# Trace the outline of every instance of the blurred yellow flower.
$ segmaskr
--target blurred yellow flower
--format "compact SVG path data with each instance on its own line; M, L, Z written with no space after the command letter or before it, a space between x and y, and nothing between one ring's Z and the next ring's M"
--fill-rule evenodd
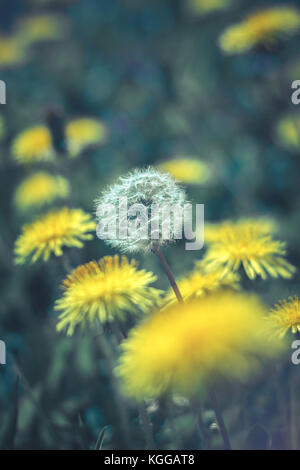
M159 290L148 285L157 279L152 273L137 269L135 260L128 261L127 257L115 255L114 257L106 256L98 262L94 261L78 267L68 276L63 285L64 291L63 297L56 302L55 310L62 311L57 327L58 331L66 329L68 335L72 335L77 325L84 326L97 320L101 322L111 321L117 318L124 319L127 313L145 312L158 302L161 294Z
M184 183L191 184L201 184L207 182L211 176L211 172L209 166L204 162L198 159L194 158L176 158L163 162L159 165L159 169L172 175L176 179Z
M53 161L55 157L55 153L52 147L50 132L46 126L40 125L27 129L19 134L14 140L12 144L12 155L17 162L23 164L30 164L42 161Z
M63 255L62 246L82 248L84 240L90 240L93 236L88 232L95 231L95 224L92 220L89 214L80 209L70 209L66 207L61 209L52 211L41 217L29 224L23 226L22 233L15 242L15 260L16 264L23 264L28 260L35 262L38 258L42 257L44 261L47 261L52 253L56 256Z
M236 272L242 265L249 279L255 279L257 275L265 279L269 276L276 278L280 276L284 278L291 278L296 269L283 257L286 255L286 247L284 242L275 240L269 235L256 234L250 230L237 230L227 235L224 239L211 244L201 263L202 267L209 272L218 269L222 269L226 272L229 271Z
M288 148L299 150L300 146L300 115L290 115L292 116L287 116L283 118L278 122L277 127L277 133L280 143L284 146Z
M101 144L105 142L107 137L107 129L105 125L100 121L95 119L89 118L81 118L79 119L75 119L69 122L66 127L66 134L68 146L68 150L71 157L76 157L81 152L88 147Z
M0 35L0 67L8 67L18 65L24 62L26 55L26 50L17 37L13 36L8 36Z
M296 8L292 6L274 6L259 11L246 17L243 21L227 28L220 37L219 42L221 49L225 52L231 54L236 54L246 52L256 46L261 44L268 45L273 44L276 40L284 35L293 34L297 32L300 28L300 11Z
M286 300L282 301L273 308L268 318L267 318L270 329L273 333L281 338L290 330L294 333L300 332L300 306L299 299L296 295L295 298L289 297L288 301Z
M266 218L242 218L235 221L226 221L218 223L206 223L204 228L205 232L205 243L209 244L217 242L221 242L227 239L230 240L233 238L243 237L245 233L248 233L254 237L274 234L278 229L277 223L274 220Z
M25 179L18 187L15 194L15 205L21 210L26 210L31 208L42 207L43 205L52 203L55 199L62 199L68 196L70 189L68 181L60 175L55 176L45 172L38 172Z
M122 380L124 389L127 394L136 398L155 397L170 390L185 396L194 395L199 387L203 387L222 378L239 380L243 382L259 370L261 366L260 358L278 354L281 344L264 335L266 309L257 296L230 292L220 292L184 303L178 303L153 315L130 332L129 338L122 343L123 352L116 372Z
M189 0L188 3L189 3L189 7L193 13L203 15L216 11L225 9L231 5L232 4L232 0Z
M17 33L20 40L21 41L26 44L31 44L35 42L46 40L54 40L63 38L66 34L67 28L68 30L66 20L62 16L50 14L41 14L37 15L33 15L24 17L19 19L17 26Z
M200 297L221 289L231 288L232 289L238 289L239 285L239 276L235 273L228 272L224 274L222 270L206 273L196 268L186 276L178 280L177 283L179 290L184 300L190 299L194 297ZM164 300L168 303L177 301L176 297L172 289L170 289L167 294Z

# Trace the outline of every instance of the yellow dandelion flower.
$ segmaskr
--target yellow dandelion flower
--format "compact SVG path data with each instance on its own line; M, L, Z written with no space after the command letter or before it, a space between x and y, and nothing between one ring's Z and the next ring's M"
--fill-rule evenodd
M210 179L211 174L209 166L204 162L198 159L194 158L176 158L163 162L159 165L159 169L172 175L176 179L184 183L191 184L202 184L206 182Z
M290 330L294 333L300 332L300 304L299 299L296 295L294 298L289 297L288 301L286 300L282 301L275 305L267 319L270 329L273 333L281 338Z
M64 18L58 15L41 14L39 15L33 15L22 18L18 21L18 36L20 40L24 43L29 44L40 41L47 40L55 40L63 38L66 34L67 26L66 22Z
M238 289L240 277L234 273L228 272L224 274L223 270L218 270L214 272L206 273L197 268L186 276L178 280L177 283L179 290L184 300L187 300L196 297L200 297L221 289L231 288L232 289ZM165 297L165 301L168 303L177 301L176 297L172 289L170 289Z
M296 115L292 116L287 116L283 118L278 122L277 127L277 135L280 143L287 148L292 149L298 150L300 147L300 115Z
M209 244L217 242L221 242L227 239L231 240L233 237L238 238L238 237L242 238L246 232L254 237L274 234L278 229L277 223L274 220L266 218L242 218L235 221L227 221L219 223L207 223L204 228L205 232L205 243Z
M147 397L155 397L170 390L185 396L193 395L199 387L223 378L244 381L261 367L260 358L277 354L281 345L264 334L266 308L256 296L231 292L219 292L184 303L178 303L156 313L131 331L128 339L123 342L122 347L123 351L116 371L123 383L124 390L128 395L141 399Z
M28 129L20 133L14 140L12 146L12 155L17 162L23 164L30 164L43 161L53 161L56 156L52 147L50 132L46 126L40 125Z
M275 6L264 9L248 16L241 22L227 28L221 36L219 42L221 49L225 52L231 54L236 54L246 52L258 45L269 45L284 35L296 33L300 28L300 12L297 8L290 6Z
M107 137L107 129L105 125L100 121L95 119L87 118L79 118L81 119L76 119L69 122L66 127L66 133L68 148L69 153L71 157L75 157L88 147L101 144L105 142Z
M137 269L135 260L129 261L124 255L120 260L118 254L113 257L107 256L98 262L94 261L78 267L68 276L63 285L64 294L56 303L55 309L62 312L57 327L58 331L66 329L68 335L72 335L77 325L84 326L88 323L93 324L97 319L101 322L111 321L115 318L124 319L127 313L147 312L160 299L161 291L148 285L157 279L152 273Z
M20 42L17 37L13 36L6 36L0 35L0 67L8 67L18 65L23 63L26 57L26 50Z
M17 240L15 244L15 260L16 264L23 264L28 260L35 262L38 258L42 257L44 261L47 261L52 253L56 256L63 255L62 246L82 248L84 240L90 240L93 236L89 232L95 230L95 224L92 220L89 214L80 209L70 209L66 207L58 210L54 210L39 218L32 223L23 226L22 233Z
M213 243L209 246L208 250L201 263L205 270L210 271L218 269L224 269L224 272L229 271L236 272L242 265L249 279L255 279L257 275L265 279L270 276L275 278L279 276L286 278L291 278L296 269L288 262L284 258L286 251L285 243L280 241L274 240L270 235L263 235L248 229L243 230L233 230L224 237L224 239Z
M232 3L232 0L189 0L189 7L192 12L196 14L203 15L228 8Z
M67 180L60 175L54 176L45 172L38 172L25 179L18 187L15 194L15 205L21 210L26 210L32 208L42 207L43 205L52 203L55 199L62 199L68 196L70 190L70 186Z

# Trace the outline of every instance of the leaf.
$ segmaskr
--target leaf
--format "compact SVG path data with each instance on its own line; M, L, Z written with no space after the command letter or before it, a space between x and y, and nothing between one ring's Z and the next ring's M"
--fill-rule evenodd
M19 386L19 377L17 377L14 388L13 395L13 405L8 417L7 426L2 437L2 443L1 447L4 449L12 449L14 448L16 433L17 435L17 426L19 410L19 402L18 398Z
M107 426L103 427L99 434L95 447L95 450L101 450L102 448L103 443L105 435L106 429L107 431Z

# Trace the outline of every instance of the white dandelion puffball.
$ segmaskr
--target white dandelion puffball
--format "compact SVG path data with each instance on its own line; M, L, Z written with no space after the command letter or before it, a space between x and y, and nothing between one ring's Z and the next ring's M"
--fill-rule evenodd
M97 235L112 247L124 252L150 251L156 244L161 246L182 238L183 234L183 221L185 208L188 203L185 192L175 180L169 175L151 167L145 169L137 169L124 176L120 177L116 183L108 188L96 199Z

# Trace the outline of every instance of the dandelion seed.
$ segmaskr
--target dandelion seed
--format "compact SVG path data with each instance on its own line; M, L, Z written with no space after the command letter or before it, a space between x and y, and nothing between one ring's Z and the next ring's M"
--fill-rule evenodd
M68 335L72 335L77 325L85 327L87 323L92 324L97 320L101 322L112 321L117 318L123 320L129 314L136 314L140 312L146 312L159 302L161 291L149 285L157 279L152 273L137 269L135 260L129 261L124 255L120 260L118 254L113 257L107 256L98 262L94 261L78 267L68 276L63 285L64 291L62 298L57 301L55 309L62 312L57 327L58 331L66 329Z
M220 292L184 303L178 303L156 313L131 331L128 339L123 342L122 347L123 351L116 371L122 382L126 393L136 398L155 397L170 391L186 396L196 394L199 387L210 386L213 382L223 379L245 381L260 370L261 366L260 358L277 356L282 346L276 341L267 338L264 332L266 308L257 296L230 292Z
M80 209L70 209L65 207L61 209L52 211L45 215L40 217L35 221L22 227L22 233L17 240L15 244L15 260L16 264L23 264L27 261L36 262L41 256L46 262L52 253L56 256L61 256L63 253L63 247L75 247L79 248L83 247L83 241L92 239L91 231L95 230L95 223L91 220L91 216Z
M38 172L28 177L20 184L15 193L15 203L18 208L23 211L28 209L41 207L44 205L49 204L58 199L62 199L67 197L70 191L70 186L67 180L60 175L54 176L45 172Z
M283 36L291 35L297 33L300 28L300 13L298 9L292 6L274 6L259 11L246 17L243 21L227 28L221 36L219 42L221 49L228 54L237 54L246 52L258 45L271 45Z

